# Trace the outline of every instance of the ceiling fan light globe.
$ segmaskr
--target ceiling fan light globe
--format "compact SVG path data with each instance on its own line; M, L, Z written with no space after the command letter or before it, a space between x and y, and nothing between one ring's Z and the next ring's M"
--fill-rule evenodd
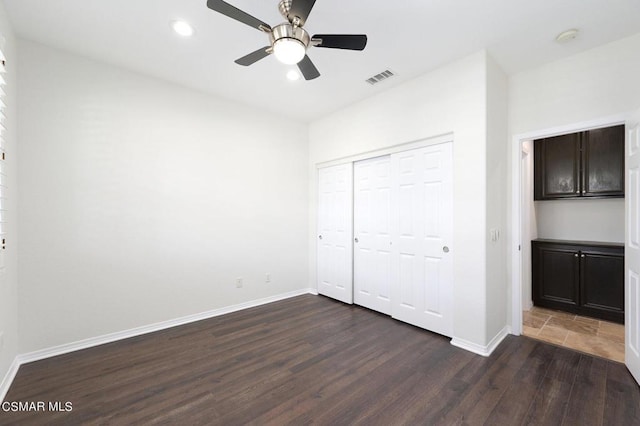
M294 65L300 62L304 57L306 53L306 48L304 44L297 39L289 38L283 38L275 41L273 47L274 56L282 63L288 65Z

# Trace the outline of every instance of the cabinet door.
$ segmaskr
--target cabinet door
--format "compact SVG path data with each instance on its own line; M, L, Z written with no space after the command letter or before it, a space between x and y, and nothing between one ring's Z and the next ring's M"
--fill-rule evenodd
M582 149L583 149L582 197L624 197L624 126L615 126L607 128L591 130L584 133Z
M601 318L620 322L624 321L624 253L620 250L603 248L599 249L589 249L583 248L580 257L581 272L580 291L580 297L581 313L592 315Z
M535 305L552 308L556 308L575 312L578 306L579 278L579 256L575 248L556 245L533 244L533 296Z
M534 199L538 200L575 197L580 195L580 133L575 133L555 137L542 139L534 141L534 152L535 156L534 167Z

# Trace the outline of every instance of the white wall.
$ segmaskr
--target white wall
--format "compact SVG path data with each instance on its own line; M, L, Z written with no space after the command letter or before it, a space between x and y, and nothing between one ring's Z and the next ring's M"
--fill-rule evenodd
M6 119L5 145L6 153L5 167L7 174L7 222L7 244L3 254L5 258L5 269L0 274L0 331L3 335L2 339L3 343L0 349L0 384L18 352L17 271L17 190L17 129L16 112L17 90L16 77L17 63L16 44L11 26L2 3L0 3L0 38L4 38L4 45L0 46L6 58L6 72L3 76L7 83L4 89L6 93L4 100L7 106L5 111Z
M624 242L625 212L625 206L624 199L601 199L597 200L568 200L536 201L535 206L538 225L538 234L539 238L611 242Z
M20 352L27 352L300 289L307 288L308 126L157 80L21 40L19 44L19 176L21 187L19 202ZM236 289L235 277L244 277L244 288ZM265 283L265 273L271 273L271 283Z
M520 149L514 139L517 135L534 134L542 135L546 132L564 129L568 132L582 129L585 124L597 122L602 126L609 121L613 124L626 114L640 108L640 85L637 80L640 67L640 34L633 36L511 76L509 80L509 125L511 138L508 155L511 160L513 149ZM538 237L545 237L546 230L542 229L543 216L555 216L564 217L566 213L552 210L562 207L562 203L538 210ZM599 225L604 233L591 235L596 239L609 238L618 240L620 224ZM606 206L609 214L617 215L621 206L614 201ZM509 226L517 221L510 215ZM592 220L585 211L584 221ZM508 180L514 179L510 168ZM512 195L509 191L509 206L512 202ZM509 245L509 256L514 247Z
M637 78L640 67L640 34L633 36L511 76L509 80L509 118L510 132L514 135L592 120L603 118L637 109L640 104L640 85Z
M487 344L486 323L486 183L486 118L486 53L480 52L475 54L346 108L311 124L310 143L310 259L309 282L315 286L315 262L317 194L317 164L324 162L452 132L454 133L454 240L452 246L454 261L454 337L480 345Z
M487 191L486 207L487 211L486 229L493 229L497 231L497 241L492 241L490 233L486 239L487 262L486 269L487 294L486 296L487 336L492 337L500 333L507 323L507 297L508 291L506 269L506 242L507 219L506 208L508 158L506 154L508 142L507 110L508 94L507 77L491 57L487 57L486 97L487 101L487 151L486 155Z

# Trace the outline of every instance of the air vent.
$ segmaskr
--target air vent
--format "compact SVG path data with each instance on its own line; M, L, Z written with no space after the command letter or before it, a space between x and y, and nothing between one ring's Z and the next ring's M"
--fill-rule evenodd
M366 80L366 82L372 85L374 85L381 82L394 76L395 74L394 72L388 69Z

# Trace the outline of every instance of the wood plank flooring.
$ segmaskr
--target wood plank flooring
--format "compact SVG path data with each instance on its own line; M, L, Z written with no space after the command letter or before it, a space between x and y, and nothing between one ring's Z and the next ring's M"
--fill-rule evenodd
M5 401L72 402L71 412L0 412L0 425L103 425L164 424L187 425L300 425L304 424L361 425L483 425L629 425L640 424L640 390L623 365L524 337L509 336L488 359L452 346L448 339L362 308L345 305L320 296L307 295L207 320L28 364L21 367Z

